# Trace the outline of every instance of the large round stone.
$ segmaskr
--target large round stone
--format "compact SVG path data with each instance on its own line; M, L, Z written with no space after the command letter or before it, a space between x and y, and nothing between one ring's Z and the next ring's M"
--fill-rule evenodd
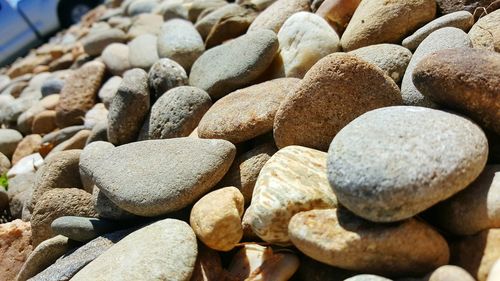
M332 142L329 150L328 165L329 181L340 203L361 217L378 222L391 222L409 218L462 190L476 178L485 166L488 154L488 146L486 137L479 127L467 119L448 113L436 110L418 107L404 107L400 106L374 110L364 114L342 129Z

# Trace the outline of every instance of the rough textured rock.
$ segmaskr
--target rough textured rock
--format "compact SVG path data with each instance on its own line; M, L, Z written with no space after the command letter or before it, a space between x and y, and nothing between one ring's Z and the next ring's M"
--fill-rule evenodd
M486 281L489 273L494 264L500 257L500 228L494 228L482 231L476 235L464 237L450 245L452 257L451 263L461 267L468 271L471 275L479 281Z
M493 51L500 52L500 10L496 10L478 20L474 25L469 32L470 37L474 48L486 49Z
M92 195L80 189L68 188L56 188L45 193L36 204L32 214L31 223L33 231L33 245L36 246L45 240L55 236L55 235L50 226L53 220L59 217L72 215L75 216L96 217L97 215L93 207Z
M343 33L361 0L324 0L321 4L316 11L316 14L320 16L326 20L339 35Z
M100 62L94 61L86 64L70 74L62 90L61 90L59 103L56 109L56 122L59 128L63 128L73 125L83 124L83 118L86 112L91 109L96 102L97 94L103 79L105 68L104 64Z
M6 156L10 159L15 151L18 144L22 141L23 137L18 131L11 129L0 129L0 153L4 154Z
M234 187L226 187L210 192L197 201L192 208L190 216L190 224L197 237L206 245L210 248L219 251L231 251L241 239L243 235L241 220L244 210L244 198L240 191Z
M439 11L444 14L452 13L453 12L465 10L472 13L474 12L476 8L481 7L486 7L496 0L436 0Z
M449 257L449 249L446 241L439 233L423 222L413 219L394 224L378 224L364 220L343 209L328 209L324 210L315 210L299 213L292 217L288 227L290 239L299 250L309 256L324 263L346 269L373 273L388 276L403 276L422 275L437 267L448 263ZM408 244L407 241L414 241Z
M124 144L130 142L135 141L145 118L150 108L150 97L147 79L147 74L144 70L138 69L134 69L125 73L123 80L118 89L110 105L108 119L108 138L110 142L116 145Z
M46 97L47 96L54 94L59 94L62 89L64 85L65 81L59 78L55 77L51 78L48 78L42 85L41 90L42 96Z
M18 281L25 281L39 273L54 263L60 257L69 250L72 245L67 239L69 238L59 235L47 240L46 240L37 246L29 256L26 261L23 265L15 280Z
M480 174L486 163L488 151L486 137L479 127L467 119L448 113L427 108L398 106L374 110L364 114L345 127L332 141L328 154L328 175L330 183L340 203L359 216L376 222L390 222L409 218L464 189ZM453 150L448 147L461 147L461 150ZM396 171L407 171L402 174Z
M21 218L23 206L31 196L35 179L35 173L24 173L9 179L9 188L7 192L10 200L9 206L11 214L13 218Z
M437 106L431 100L423 95L415 86L412 80L413 73L417 65L428 55L434 52L441 50L453 48L465 48L472 47L471 42L467 34L462 30L452 27L446 27L433 32L427 37L422 42L414 53L404 75L401 87L401 92L405 106L406 105L433 107Z
M129 48L127 45L119 43L112 43L105 48L102 53L101 57L108 70L114 75L123 75L124 72L132 68L129 62Z
M25 136L18 144L14 153L12 157L12 164L15 165L18 161L26 156L30 155L37 152L40 149L42 138L40 135L36 134Z
M148 82L151 92L152 100L155 101L161 97L165 93L169 90L181 86L188 85L188 77L183 67L176 62L170 59L166 58L162 58L155 63L151 68L148 74Z
M370 1L362 1L357 8L344 33L341 39L342 48L346 51L350 51L358 48L381 43L398 43L409 34L424 24L434 19L436 11L436 4L434 0L394 0L390 1L384 0L374 0Z
M252 199L253 190L258 177L261 170L265 164L277 150L274 143L264 143L238 156L233 163L231 167L222 180L218 183L218 187L231 186L238 188L243 195L245 200L245 204L249 205Z
M293 91L300 80L295 78L283 78L269 81L238 90L222 98L214 104L202 118L198 127L198 135L203 138L213 138L224 139L236 143L242 142L272 131L273 124L276 113L281 103L291 91Z
M340 40L337 34L322 17L308 12L298 12L289 17L282 26L278 33L278 37L280 48L279 56L283 63L281 71L286 77L290 77L303 78L307 71L320 59L330 54L340 50Z
M108 141L107 134L107 130L108 126L107 122L102 122L98 123L93 127L89 136L87 139L86 145L87 145L92 142L99 141Z
M295 91L289 93L280 106L274 120L274 136L277 146L281 148L290 145L300 145L326 151L332 139L344 126L363 113L376 108L401 104L401 99L398 87L391 78L386 75L377 67L353 55L340 53L327 56L314 65L302 80Z
M397 83L401 82L403 76L412 56L411 51L401 46L394 44L378 44L360 48L350 52L349 53L357 56L377 66L385 72L385 74L392 78Z
M418 46L428 35L437 30L441 28L448 27L453 27L458 28L466 32L472 27L474 23L474 19L473 15L469 12L465 11L460 11L451 13L438 18L428 23L424 26L420 28L411 35L406 38L402 41L402 45L412 51L414 51Z
M87 242L104 234L108 233L113 232L120 228L120 225L112 221L104 220L96 218L92 218L75 216L64 216L55 219L51 224L51 227L55 234L63 235L74 241Z
M295 146L290 146L280 150L269 159L262 169L256 182L250 207L252 214L249 221L253 231L264 241L275 244L290 245L288 234L288 224L293 215L299 212L315 209L334 208L337 204L336 197L328 183L326 172L326 153L303 147Z
M160 57L169 58L179 63L188 73L194 61L205 51L203 40L200 35L191 22L180 19L174 19L166 22L162 25L160 33L158 37L158 52Z
M427 275L423 279L423 281L475 281L475 279L466 271L462 268L457 266L451 265L443 265Z
M85 52L91 56L96 56L100 55L107 46L113 43L121 43L125 41L126 37L125 33L120 29L114 28L108 29L98 30L94 32L91 32L84 38L82 40L83 47Z
M102 192L96 187L94 187L93 196L95 203L94 207L100 218L109 219L111 220L122 221L138 218L139 217L124 210L119 207L114 203Z
M466 114L483 127L493 131L500 135L500 105L498 101L500 97L500 54L483 50L461 48L445 50L433 53L425 58L418 64L413 72L413 82L420 93L437 103Z
M264 72L271 63L279 47L277 36L272 32L268 30L258 30L260 31L251 32L227 43L213 48L207 51L200 56L193 65L189 79L189 84L204 90L214 99L218 99L231 92L246 85L257 78Z
M159 61L159 56L157 50L157 36L150 34L145 34L139 36L133 40L128 43L129 49L129 62L132 68L141 68L147 71L158 59Z
M0 280L14 280L16 276L32 251L31 230L30 223L19 220L15 220L7 223L0 224Z
M95 183L106 196L121 208L135 214L145 216L154 216L182 209L199 198L211 188L222 178L229 168L235 156L235 147L231 143L221 140L208 140L189 138L177 138L165 140L153 140L133 143L114 148L106 158L101 162L93 173ZM137 155L143 155L138 159ZM163 157L166 153L168 158ZM160 154L159 150L165 152ZM128 171L124 175L123 171Z
M456 235L471 235L485 229L494 228L500 228L500 207L498 203L500 200L500 165L488 165L477 179L464 190L445 201L439 204L432 209L432 215L433 223L437 224L442 228Z
M166 219L157 222L131 233L78 272L72 279L73 281L86 280L106 280L117 279L125 281L142 279L149 280L170 280L189 281L194 269L197 253L197 246L196 237L189 225L181 221L170 219Z
M248 30L253 31L260 29L268 29L273 31L277 33L285 21L292 15L298 12L303 11L310 11L309 1L305 0L278 0L271 5L262 12L257 17L250 26Z
M181 137L187 137L197 126L199 122L207 111L211 107L212 103L209 95L204 91L195 87L185 86L180 86L168 91L157 100L152 107L150 115L145 122L143 131L147 131L147 135L149 139L163 139Z

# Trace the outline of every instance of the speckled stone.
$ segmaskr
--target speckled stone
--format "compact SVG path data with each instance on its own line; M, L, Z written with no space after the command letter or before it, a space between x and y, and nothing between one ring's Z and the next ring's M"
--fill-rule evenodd
M411 51L399 45L393 44L378 44L360 48L350 52L349 53L357 56L377 66L385 72L385 74L392 78L397 84L401 81L412 56Z
M344 33L341 39L342 48L346 51L350 51L358 48L381 43L398 43L417 28L434 19L436 12L436 5L435 0L397 0L393 1L381 0L372 0L370 1L362 1L357 8Z
M492 51L500 52L500 10L496 10L478 20L474 25L469 32L470 37L474 48L485 49Z
M295 91L290 92L280 106L274 120L274 136L277 146L281 148L290 145L300 145L326 151L333 137L346 125L361 114L373 109L402 103L398 87L392 79L383 73L381 69L353 55L342 53L335 53L322 59L312 67L299 84Z
M193 271L198 251L196 237L191 228L184 222L172 219L165 219L140 229L128 235L77 273L71 280L76 281L82 281L93 280L97 281L120 280L126 281L139 280L170 280L189 281Z
M403 99L405 105L419 106L432 107L436 107L436 104L426 97L416 88L412 79L413 73L417 65L427 56L434 52L441 50L453 48L465 48L472 47L471 41L466 33L458 28L450 27L445 27L433 32L425 38L414 53L406 70L403 79L401 87L401 92Z
M338 133L332 142L328 154L328 176L339 202L357 215L369 220L379 222L391 222L409 218L439 202L450 197L466 187L480 174L486 163L488 152L487 139L479 127L465 118L441 111L419 107L398 106L374 110L364 114L353 121ZM461 149L450 149L450 147L460 147Z
M16 220L9 222L0 224L0 255L3 259L0 259L0 280L14 280L16 276L32 251L33 247L31 242L32 234L32 230L29 222L25 222L20 220Z
M241 239L243 235L241 220L244 209L244 198L240 191L234 187L226 187L208 193L195 203L191 211L190 218L190 224L198 238L207 246L212 249L219 251L231 251Z
M276 113L281 103L291 91L293 91L300 80L295 78L280 78L254 85L233 92L217 101L202 118L198 127L198 135L202 138L207 138L224 139L236 143L242 142L272 131L274 119Z
M364 220L343 209L327 209L325 210L315 210L299 213L292 217L288 228L291 241L300 251L313 258L324 263L341 268L383 275L400 276L411 276L424 274L437 267L448 263L449 257L449 250L446 240L436 231L428 225L420 221L412 219L396 224L378 224Z
M188 85L188 77L183 67L176 62L167 58L163 58L154 63L148 74L148 83L150 88L152 99L155 100L159 99L162 95L173 88L181 86Z
M413 72L413 82L420 93L437 103L465 114L483 127L495 132L500 135L500 87L500 53L469 48L461 49L449 49L436 52L429 55L418 64Z
M254 232L263 240L274 244L289 245L288 226L289 221L293 215L299 212L315 209L334 208L337 204L336 197L329 185L326 174L326 153L312 149L296 146L290 146L278 151L263 167L256 182L250 207L252 214L249 222Z
M412 51L414 51L418 46L428 35L437 30L441 28L448 27L453 27L458 28L466 32L472 27L474 23L474 19L473 15L469 12L465 11L459 11L439 17L420 28L411 35L406 38L402 41L402 45Z
M286 20L291 16L296 13L302 11L310 11L310 4L308 0L278 0L268 7L262 12L257 17L249 27L249 31L254 31L260 29L268 29L273 31L277 33Z

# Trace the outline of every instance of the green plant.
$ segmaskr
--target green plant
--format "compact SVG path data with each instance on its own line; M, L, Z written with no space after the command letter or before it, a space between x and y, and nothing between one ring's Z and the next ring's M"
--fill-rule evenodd
M4 174L0 176L0 186L3 186L6 191L8 190L8 179L6 174Z

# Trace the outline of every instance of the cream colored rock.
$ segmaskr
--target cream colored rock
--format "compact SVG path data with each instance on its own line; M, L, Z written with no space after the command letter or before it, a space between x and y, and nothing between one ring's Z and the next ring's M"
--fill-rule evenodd
M500 280L500 259L498 259L492 267L489 273L487 281L493 281Z
M231 280L240 281L248 280L271 281L286 281L290 279L298 268L299 266L299 260L297 256L290 252L285 250L279 251L273 251L272 247L267 247L251 243L253 244L245 244L241 250L234 256L228 269Z
M268 7L262 12L256 18L249 27L248 31L252 31L260 29L269 29L277 33L280 29L283 24L289 17L295 13L302 11L310 11L309 0L278 0Z
M340 50L340 44L338 35L323 18L314 14L307 12L298 12L289 17L278 32L278 38L280 45L280 55L283 62L282 71L286 77L290 77L303 78L306 72L319 60L325 56Z
M303 253L321 262L345 269L372 273L387 276L405 276L422 275L439 266L447 264L449 259L449 250L446 240L436 231L426 224L415 219L411 219L395 224L379 224L367 221L358 217L343 208L337 209L313 210L296 214L291 220L288 228L291 241Z
M457 266L451 265L445 265L438 268L424 277L423 281L475 281L475 279L466 271L462 268Z
M326 153L305 147L295 146L289 146L280 150L272 156L262 169L256 182L250 207L252 214L249 218L249 222L254 232L264 241L276 244L289 245L290 241L288 235L288 223L292 216L299 212L315 209L335 208L337 204L336 198L327 180L326 171Z
M469 32L470 38L475 49L476 48L487 49L493 51L500 52L500 9L485 16L477 21L474 25Z
M436 5L435 0L371 0L361 2L356 10L341 39L342 48L346 51L350 51L358 48L381 43L398 43L406 36L422 25L434 19L436 11Z
M190 218L190 224L198 238L206 245L214 250L223 251L228 251L234 248L241 239L243 235L241 220L244 210L244 198L240 191L234 187L226 187L221 189L211 192L202 197L192 208Z
M338 34L342 34L344 31L355 11L361 1L362 0L325 0L319 7L316 14L322 17L336 30Z

